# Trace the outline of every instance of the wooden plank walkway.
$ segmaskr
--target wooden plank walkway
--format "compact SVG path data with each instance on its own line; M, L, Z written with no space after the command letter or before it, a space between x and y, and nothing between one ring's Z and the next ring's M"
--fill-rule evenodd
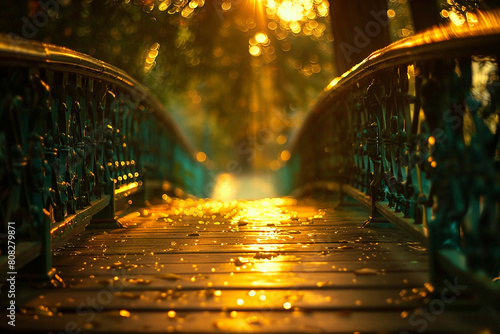
M125 228L110 230L88 230L54 254L54 264L65 283L65 288L18 287L16 330L28 332L81 333L160 333L169 332L192 333L357 333L493 333L500 332L500 322L470 298L456 299L452 292L444 298L432 293L427 269L428 261L426 249L403 231L387 223L360 228L368 213L359 205L334 206L331 202L306 200L286 199L222 202L169 199L167 203L155 205L128 215L121 220ZM2 304L2 333L13 328L7 325L5 309ZM454 292L462 297L468 293L459 282Z

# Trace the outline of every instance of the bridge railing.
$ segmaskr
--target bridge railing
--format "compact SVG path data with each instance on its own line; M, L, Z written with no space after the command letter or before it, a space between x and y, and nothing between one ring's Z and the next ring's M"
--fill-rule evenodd
M118 204L122 208L130 204L133 198L147 199L148 194L157 191L167 194L175 190L198 196L204 196L205 168L196 161L194 151L163 107L145 88L124 72L110 65L83 54L60 47L0 36L0 263L3 275L10 270L3 270L14 257L14 244L16 253L16 270L24 266L27 273L45 277L51 266L51 250L66 241L68 237L81 230L93 219L101 222L114 221Z
M445 281L459 277L466 280L470 290L479 293L498 309L500 302L500 286L490 281L499 276L500 258L500 156L499 151L500 121L500 13L480 13L478 23L470 27L439 27L400 41L374 53L352 69L330 83L290 143L291 157L281 170L280 175L284 193L312 191L318 187L341 189L341 193L356 198L372 209L367 224L388 219L413 233L429 247L432 281L435 287L442 287Z

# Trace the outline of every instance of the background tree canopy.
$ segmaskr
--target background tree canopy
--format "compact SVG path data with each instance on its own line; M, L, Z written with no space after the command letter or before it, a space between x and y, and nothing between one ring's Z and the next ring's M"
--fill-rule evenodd
M191 140L193 145L209 157L206 163L209 168L225 169L228 162L236 159L242 167L276 170L287 158L284 150L292 129L299 125L317 96L338 72L334 65L333 44L329 11L331 2L333 11L337 2L342 9L342 1L312 0L100 0L4 0L1 16L0 31L27 38L65 46L90 55L124 69L150 89L166 106ZM478 8L490 8L495 1L443 0L436 3L436 17L444 21L450 19L458 24L474 20L470 15ZM411 35L414 31L409 6L406 0L388 0L385 8L391 21L389 31L391 40Z

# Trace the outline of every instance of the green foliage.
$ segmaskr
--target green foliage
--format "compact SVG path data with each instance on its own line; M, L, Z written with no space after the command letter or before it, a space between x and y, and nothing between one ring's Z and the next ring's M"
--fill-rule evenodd
M470 24L474 24L477 20L474 14L479 10L488 10L500 7L500 3L496 0L438 0L441 8L441 16L445 19L450 19L454 23L458 25L465 23Z
M220 1L186 0L182 1L126 0L53 0L59 6L48 11L37 1L23 1L6 0L8 4L1 17L0 32L23 35L23 17L32 23L37 14L47 14L47 23L36 28L36 34L30 38L71 48L90 55L124 69L149 88L164 103L186 132L195 146L204 151L221 166L237 154L236 144L247 138L256 138L260 129L271 129L272 115L278 115L283 124L274 127L265 149L269 154L264 160L266 168L283 148L276 144L276 139L280 134L288 135L293 124L285 119L298 119L310 108L310 104L331 79L333 74L328 18L319 14L318 9L327 12L327 7L315 8L314 20L304 19L298 22L280 20L277 12L261 12L248 1ZM249 49L259 31L265 33L268 40L263 44L256 43L260 51L260 55L251 55ZM276 0L276 7L282 2Z

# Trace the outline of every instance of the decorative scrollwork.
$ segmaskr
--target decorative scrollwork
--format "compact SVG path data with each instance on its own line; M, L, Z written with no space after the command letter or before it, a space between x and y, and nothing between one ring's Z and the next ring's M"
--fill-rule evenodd
M16 221L16 241L32 241L42 244L42 268L33 269L47 272L50 266L51 230L66 224L61 221L72 220L71 216L98 202L105 203L110 197L110 204L105 208L96 204L100 214L112 220L115 216L114 200L117 195L131 189L142 191L147 181L156 187L168 181L190 193L204 196L204 168L198 169L196 174L189 171L197 167L194 151L182 137L162 106L141 86L125 73L84 55L86 64L93 64L96 70L85 67L71 56L66 58L62 55L68 50L62 49L55 66L48 60L52 55L23 57L22 46L15 50L8 50L9 43L0 43L2 50L0 67L0 235L7 236L7 221ZM6 253L6 238L0 237L0 257ZM25 44L27 55L31 47L45 49L34 42Z
M300 165L299 171L291 163L283 168L290 177L291 189L296 189L312 182L333 180L356 189L353 193L364 201L370 197L373 218L377 213L377 206L392 209L390 216L408 218L413 226L420 226L428 231L433 280L437 286L446 274L436 258L450 250L466 259L468 271L492 278L499 276L500 265L500 102L499 55L494 54L453 57L437 56L431 59L408 61L403 56L399 62L371 66L368 61L366 68L347 73L315 108L315 113L311 113L302 128L299 137L290 149L292 156L290 161ZM328 152L330 164L319 163L325 160Z

